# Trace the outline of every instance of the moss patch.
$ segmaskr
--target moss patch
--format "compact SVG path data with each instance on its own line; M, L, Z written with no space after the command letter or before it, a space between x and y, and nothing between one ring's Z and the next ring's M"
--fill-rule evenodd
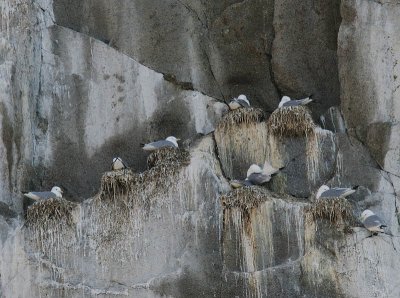
M289 137L308 136L312 134L314 129L316 126L311 116L310 112L307 107L301 106L294 106L292 107L286 107L280 108L274 111L271 115L267 121L267 126L269 131L276 136L281 137Z

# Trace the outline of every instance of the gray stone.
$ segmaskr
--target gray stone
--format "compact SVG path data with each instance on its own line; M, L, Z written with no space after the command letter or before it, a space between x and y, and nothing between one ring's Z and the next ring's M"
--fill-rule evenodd
M274 20L273 24L275 35L272 48L272 69L275 81L282 95L286 95L298 99L312 94L315 101L309 105L315 116L324 112L331 106L339 104L339 84L337 66L337 35L341 21L339 9L340 1L302 1L295 4L288 0L279 0L274 3Z

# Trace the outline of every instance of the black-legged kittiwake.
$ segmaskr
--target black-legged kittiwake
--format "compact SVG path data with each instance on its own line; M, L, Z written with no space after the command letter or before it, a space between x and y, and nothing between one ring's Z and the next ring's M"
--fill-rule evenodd
M63 191L62 191L60 187L56 186L55 186L50 190L52 191L40 192L33 192L25 193L24 196L37 201L39 200L43 200L53 198L62 198Z
M308 97L303 99L295 100L291 100L291 98L287 96L283 96L278 106L278 108L285 107L296 106L305 105L311 102L312 100L311 95Z
M382 223L384 222L376 215L370 210L366 209L368 210L363 211L361 215L361 221L365 227L367 229L373 233L375 235L379 234L378 233L378 232L385 233L385 232L383 228L388 226Z
M253 185L260 185L270 181L271 178L273 174L277 173L280 169L274 168L266 161L264 164L263 168L256 164L252 164L249 168L247 172L247 175L246 180L250 181Z
M230 184L234 189L239 188L245 186L250 186L254 185L248 180L247 179L243 180L232 180L231 179Z
M228 105L231 110L234 110L242 107L246 108L250 107L250 103L246 96L242 94L237 97L239 98L234 98L234 99L230 101Z
M343 198L352 194L355 192L358 186L351 188L330 188L330 187L326 185L322 185L318 190L316 195L316 199L323 198Z
M166 147L171 147L178 148L177 140L178 141L181 139L178 139L173 136L169 136L164 140L162 140L146 144L143 145L143 150L148 151L154 151L161 148Z
M127 164L119 157L114 157L112 163L112 170L119 170L128 168Z

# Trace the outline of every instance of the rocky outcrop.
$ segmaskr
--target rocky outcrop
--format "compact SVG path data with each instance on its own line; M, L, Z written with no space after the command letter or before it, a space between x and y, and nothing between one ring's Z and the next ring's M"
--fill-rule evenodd
M395 1L344 0L340 2L304 1L295 5L289 1L190 1L96 1L7 0L0 3L0 295L8 297L119 297L398 297L397 276L400 224L397 194L400 188L398 160L398 46L399 4ZM244 179L248 165L266 161L283 168L266 186L231 190L228 179ZM286 113L273 113L282 94L299 97L313 93L315 100L304 112L302 125L296 126L296 117L284 128ZM152 158L148 165L139 144L173 135L183 139L184 153L165 157L164 153ZM346 200L315 202L315 192L322 183L332 186L359 186L356 192ZM67 200L49 200L25 209L30 202L22 200L22 191L48 189L54 185L62 186ZM371 237L356 218L366 208L373 209L389 226L387 234ZM229 112L222 100L245 93L257 109ZM107 172L114 155L121 156L132 168L119 172Z

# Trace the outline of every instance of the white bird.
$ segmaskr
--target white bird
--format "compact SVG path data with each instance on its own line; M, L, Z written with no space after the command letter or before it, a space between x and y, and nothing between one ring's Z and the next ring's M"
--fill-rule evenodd
M383 233L385 232L383 228L388 226L384 224L383 224L382 220L370 210L366 209L368 210L363 211L361 215L361 221L365 227L367 229L373 233L375 235L379 234L377 233L379 232Z
M53 198L62 198L62 196L63 192L61 188L57 186L55 186L50 190L52 191L40 192L33 192L25 193L24 196L37 201L39 200L43 200Z
M178 148L177 140L178 142L180 139L173 137L175 136L170 136L163 140L162 140L146 144L143 145L143 150L148 151L154 151L161 148L165 147L169 147Z
M352 188L330 188L330 187L326 185L322 185L318 190L316 195L316 199L323 198L343 198L355 192L358 187L359 186L356 186Z
M239 98L234 98L234 99L230 101L228 105L231 110L234 110L242 107L246 108L250 107L250 103L246 96L242 94L237 97Z
M258 164L252 164L249 168L247 172L247 176L245 180L249 181L251 184L256 185L260 185L270 181L271 178L273 174L277 173L280 169L273 168L270 164L266 161L262 169Z
M112 163L112 170L119 170L128 168L127 164L119 157L114 157Z
M295 100L291 100L291 98L287 96L283 96L278 106L278 108L285 107L296 106L305 105L311 102L312 100L311 95L308 97L303 99Z

